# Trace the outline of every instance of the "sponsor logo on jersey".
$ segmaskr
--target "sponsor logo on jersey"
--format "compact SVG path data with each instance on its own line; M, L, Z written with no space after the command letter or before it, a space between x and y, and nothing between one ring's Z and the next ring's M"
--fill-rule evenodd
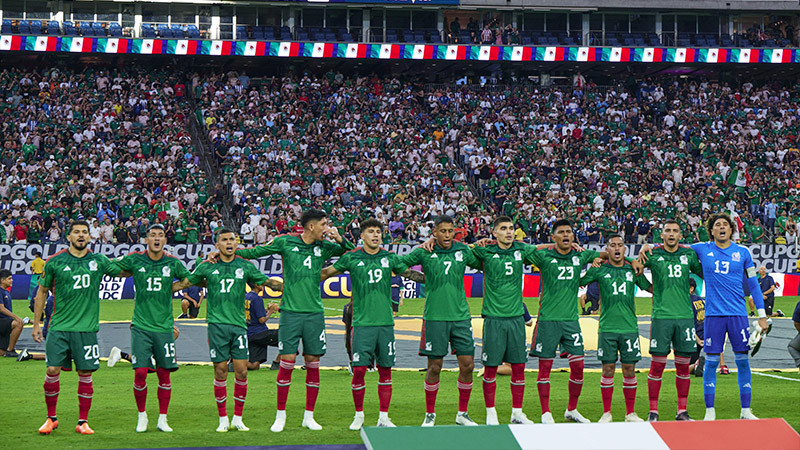
M714 255L713 251L711 252L710 252L706 255L712 257L714 256Z
M606 278L611 278L613 277L609 274L607 274L603 277Z
M383 257L380 262L382 268L387 268L389 267L389 263L388 258L384 257Z
M139 269L138 272L143 273L147 272L145 271L147 270L143 267Z
M359 264L358 262L357 267L361 267L365 265L363 261L359 262Z
M88 266L90 271L96 271L98 270L98 266L97 262L93 260L94 261L90 261Z
M321 248L319 247L314 247L314 256L319 257L321 257Z
M578 265L580 264L580 260L579 257L573 255L572 260L573 265Z
M495 254L494 253L493 258L499 258L501 257L497 254Z
M738 262L741 260L741 256L739 252L734 252L731 256L731 257L733 261Z
M461 251L457 251L455 254L455 260L459 262L463 261L463 254Z
M294 247L291 251L295 252L299 252L299 251L298 247Z
M688 260L688 256L686 255L681 255L680 258L680 263L688 265L689 264Z
M514 252L514 257L515 261L520 261L522 260L521 256L521 252L518 250Z
M237 268L235 271L235 278L238 279L243 279L244 275L244 270L241 268Z
M71 268L68 266L67 266L62 270L65 271L71 271Z
M633 281L633 273L629 272L627 272L626 275L626 281Z
M551 264L557 264L557 260L556 259L552 259L551 262Z
M212 275L219 275L219 271L218 270L214 270L214 272L212 272Z
M433 259L438 259L438 255L434 253L435 254L432 254L430 258Z
M664 258L663 257L659 257L657 260L657 261L661 262L659 261L664 261Z
M169 266L166 266L162 267L162 276L165 277L170 277L171 275L171 270Z

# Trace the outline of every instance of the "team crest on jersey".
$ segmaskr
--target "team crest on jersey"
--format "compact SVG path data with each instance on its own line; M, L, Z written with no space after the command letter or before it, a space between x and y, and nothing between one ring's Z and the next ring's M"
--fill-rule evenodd
M171 270L169 266L166 266L162 267L162 276L165 277L170 277L171 275Z
M688 257L687 255L683 255L681 256L680 257L680 263L683 264L688 265Z
M630 281L629 282L633 281L633 273L629 272L627 272L626 275L626 281Z
M389 267L389 263L388 258L384 257L385 258L382 258L380 262L381 262L381 267L383 268L387 268Z
M741 256L739 252L734 252L731 256L731 257L733 261L738 262L741 260Z
M314 256L319 257L321 257L321 248L319 247L314 247Z
M89 270L92 271L97 271L98 269L98 265L96 261L90 261L89 264Z
M579 257L573 255L572 260L573 265L578 265L580 264L580 260Z
M238 279L243 279L244 275L244 270L241 268L237 268L235 271L235 278Z
M432 351L432 342L426 342L425 345L425 350L428 351Z
M521 261L521 252L518 250L514 252L514 257L515 261Z
M463 261L463 254L461 251L457 251L455 254L455 260L459 262Z

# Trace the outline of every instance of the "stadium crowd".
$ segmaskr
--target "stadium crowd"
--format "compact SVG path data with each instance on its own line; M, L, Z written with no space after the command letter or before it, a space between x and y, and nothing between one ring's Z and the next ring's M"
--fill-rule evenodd
M174 241L195 242L210 239L212 229L219 218L220 197L211 192L192 148L190 135L185 125L185 88L179 73L154 70L97 70L89 68L79 72L56 68L41 70L22 70L9 67L0 72L0 137L4 178L0 184L0 243L63 243L68 221L83 217L90 222L92 241L100 243L139 242L149 224L162 221Z

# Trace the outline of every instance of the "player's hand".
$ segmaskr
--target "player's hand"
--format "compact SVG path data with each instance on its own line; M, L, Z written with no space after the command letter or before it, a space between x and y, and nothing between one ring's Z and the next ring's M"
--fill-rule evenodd
M218 259L219 253L218 251L211 251L207 256L205 262L214 263L216 263Z
M591 267L596 268L598 268L602 266L602 264L607 260L598 257L598 258L593 259Z
M275 279L269 279L267 283L268 287L275 291L283 291L284 287L284 283L283 280Z
M275 313L279 311L280 307L281 306L277 303L269 303L267 309L268 312L271 313Z
M436 243L436 241L434 238L430 238L424 242L419 247L429 252L433 252L434 247Z
M768 299L768 295L766 294L762 294L764 300L767 300Z
M576 242L573 242L572 247L571 245L572 250L579 252L582 252L586 249L580 245Z
M632 266L637 276L641 276L643 273L644 266L643 265L638 259L634 259L632 263Z
M39 343L43 342L42 334L40 325L38 323L34 323L32 332L32 336L35 342Z
M642 263L647 262L649 258L649 257L652 253L652 248L649 244L645 244L640 250L638 260Z
M767 331L769 327L769 323L767 322L767 318L763 317L765 318L759 318L758 323L763 332L765 332Z
M199 308L199 303L193 300L192 301L193 307L195 308Z
M700 337L696 337L696 341L698 345L703 346L704 342L703 341Z
M492 239L488 238L483 238L475 242L475 245L480 247L484 247L490 245L493 241Z
M343 239L339 233L338 228L334 227L329 227L327 231L325 233L325 237L330 240L339 243L341 243Z

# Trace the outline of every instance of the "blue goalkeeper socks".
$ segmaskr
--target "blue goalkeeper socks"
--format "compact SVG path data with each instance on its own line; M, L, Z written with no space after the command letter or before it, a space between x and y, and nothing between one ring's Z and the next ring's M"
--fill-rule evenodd
M741 405L742 408L749 408L751 403L751 371L749 361L748 353L735 353L735 361L737 368L737 379L739 388Z
M713 408L714 406L717 374L716 372L720 362L720 354L715 355L707 354L706 357L703 375L703 388L705 404L706 408Z

